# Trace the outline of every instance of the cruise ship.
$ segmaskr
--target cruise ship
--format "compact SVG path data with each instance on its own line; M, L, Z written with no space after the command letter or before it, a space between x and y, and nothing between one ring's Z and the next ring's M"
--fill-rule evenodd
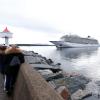
M95 39L90 37L91 36L87 36L87 38L83 38L79 36L75 35L65 35L63 36L62 36L60 41L49 41L52 43L58 48L69 48L82 47L96 47L100 46L100 43L99 45L98 40Z

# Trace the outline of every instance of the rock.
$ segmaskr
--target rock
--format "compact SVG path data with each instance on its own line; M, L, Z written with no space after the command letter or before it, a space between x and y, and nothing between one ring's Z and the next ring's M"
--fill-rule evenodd
M70 94L68 90L65 86L59 86L61 87L57 88L57 92L61 95L64 100L69 100L70 96Z
M80 76L76 75L78 76L73 76L69 77L71 76L67 77L66 78L66 82L67 86L71 93L72 94L78 90L80 89L84 90L86 86L86 84L88 84L90 80L84 77L85 76L78 75Z
M63 75L62 73L53 73L52 75L52 73L43 77L46 79L44 80L48 81L57 80L58 78L58 80L65 77Z
M53 63L55 63L51 60L53 59L47 59L46 61L49 65Z
M92 93L90 91L84 90L79 89L79 90L72 94L71 97L72 100L81 100L90 96L92 96Z
M86 86L86 90L92 92L92 94L94 94L98 95L100 93L99 90L99 86L93 81L89 82Z
M38 70L38 72L42 75L46 75L53 74L51 70L47 69L43 70Z

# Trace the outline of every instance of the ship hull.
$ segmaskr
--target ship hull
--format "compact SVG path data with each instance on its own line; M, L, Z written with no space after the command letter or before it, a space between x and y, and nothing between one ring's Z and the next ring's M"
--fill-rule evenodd
M49 41L52 43L58 48L76 48L89 47L99 47L100 45L100 44L83 44L79 43L81 44L77 43L74 43L61 41Z

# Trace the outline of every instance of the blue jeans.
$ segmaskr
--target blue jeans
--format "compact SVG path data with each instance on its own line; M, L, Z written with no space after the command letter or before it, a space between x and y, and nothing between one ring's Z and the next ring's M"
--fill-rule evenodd
M16 77L14 76L9 75L5 75L5 79L4 86L6 91L9 91L13 89L15 83Z

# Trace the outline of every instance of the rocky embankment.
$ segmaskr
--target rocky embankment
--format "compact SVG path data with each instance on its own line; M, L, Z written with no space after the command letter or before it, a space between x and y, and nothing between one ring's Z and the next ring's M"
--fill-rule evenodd
M33 65L35 70L36 69L49 84L52 88L56 90L64 99L65 100L100 100L100 96L99 91L100 82L95 82L91 80L84 76L77 73L70 73L64 72L61 68L61 64L59 63L55 64L52 60L52 59L47 58L42 56L43 55L38 55L40 54L33 52L35 51L23 51L23 54L24 52L26 62L28 62L32 67Z

